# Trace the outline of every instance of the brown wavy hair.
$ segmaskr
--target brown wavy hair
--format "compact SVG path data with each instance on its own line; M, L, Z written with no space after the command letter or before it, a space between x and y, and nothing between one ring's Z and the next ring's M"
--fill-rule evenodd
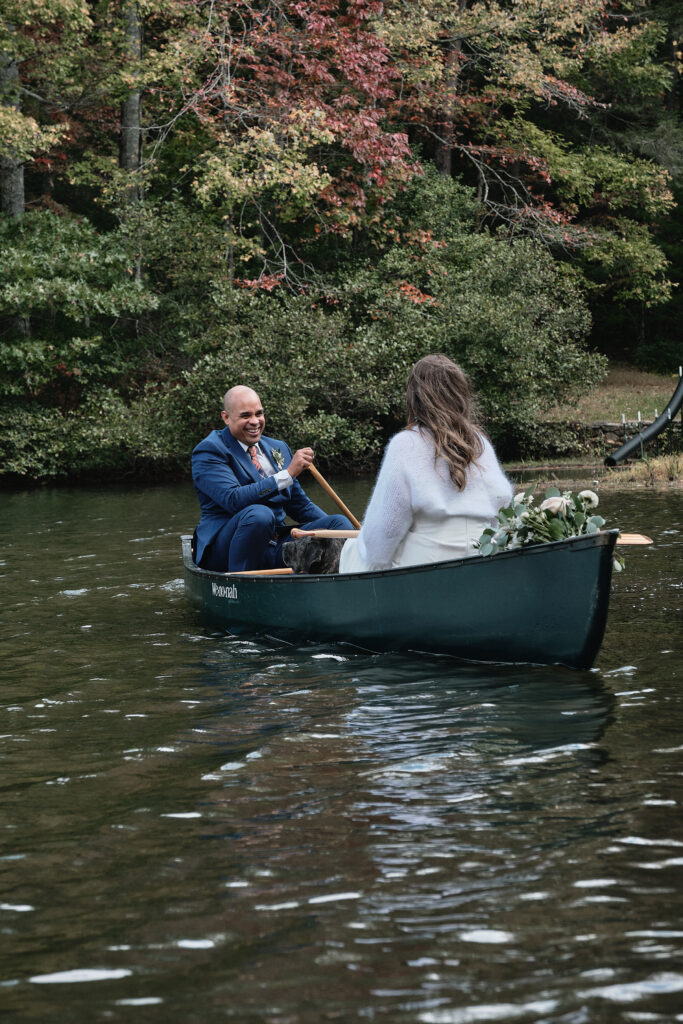
M452 482L461 491L466 485L466 471L471 462L476 464L484 449L474 398L467 375L456 363L441 353L423 357L413 366L408 380L406 396L408 427L417 425L421 433L428 432L435 445L435 464L439 455L446 460Z

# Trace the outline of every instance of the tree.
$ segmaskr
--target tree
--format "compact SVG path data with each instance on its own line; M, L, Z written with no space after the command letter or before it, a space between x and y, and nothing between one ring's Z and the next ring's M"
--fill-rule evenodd
M404 132L388 128L386 104L393 99L392 83L396 76L387 47L372 28L371 18L382 6L374 0L356 0L341 9L325 0L271 0L257 5L243 0L217 0L202 10L204 24L188 25L183 50L187 60L182 110L193 113L203 127L208 144L198 156L193 183L195 193L206 209L219 210L226 230L226 252L244 268L236 277L255 280L268 287L275 281L302 282L304 270L294 242L329 232L344 236L381 224L381 209L416 169Z
M617 259L610 269L597 247L588 269L589 280L606 281L610 290L604 293L608 300L619 290L621 300L618 306L604 300L593 303L596 327L608 351L633 358L647 367L668 371L680 365L679 325L683 300L680 293L683 280L683 250L681 246L681 200L683 196L683 152L681 67L683 63L683 8L673 0L655 0L644 8L640 4L628 35L621 35L621 45L591 66L589 87L604 94L610 104L598 112L593 123L594 138L603 146L607 144L667 170L678 207L664 216L658 211L645 218L651 231L646 234L643 224L627 223L621 244L637 256ZM656 305L649 300L653 265L664 266L667 260L666 277L672 281L671 293L660 292L665 301ZM634 237L640 230L641 240Z
M125 6L123 13L124 26L125 52L131 67L132 88L121 104L121 125L119 155L119 166L133 176L140 170L142 153L141 126L141 92L137 82L137 68L142 56L142 23L137 3L131 2ZM131 202L136 202L140 197L140 186L136 182L130 189Z
M63 410L75 408L93 387L115 380L119 386L129 387L142 366L143 379L149 371L145 354L139 351L130 321L157 306L157 298L132 277L128 241L123 231L99 235L88 222L46 211L27 212L22 219L0 223L0 315L34 324L30 340L11 333L0 341L0 393L18 403L35 399Z
M13 219L20 217L24 214L24 175L23 162L15 146L10 144L5 145L0 156L0 186L1 208L3 214ZM10 54L0 54L0 93L7 118L10 123L15 122L20 112L18 90L19 79L17 61Z
M624 3L601 0L546 0L542 3L511 3L494 0L436 0L408 6L389 0L379 29L392 49L404 77L400 106L418 138L435 141L435 157L442 170L474 178L491 222L538 238L564 258L580 258L598 246L606 273L601 285L622 301L630 296L619 286L620 270L610 280L609 261L611 253L616 267L623 267L626 237L637 261L647 271L639 275L639 292L646 302L661 301L667 294L665 266L643 226L670 210L673 202L667 172L645 156L625 149L614 132L600 132L600 145L594 140L614 101L602 69L620 70L642 94L662 89L668 73L655 56L658 26L635 16L646 9L647 0Z
M3 16L0 22L0 158L2 162L2 211L10 217L22 216L24 208L24 164L39 153L49 151L63 136L66 130L59 125L47 126L41 124L34 108L43 106L50 101L31 89L32 70L38 64L46 63L41 73L42 80L62 74L91 23L87 3L83 0L5 0ZM49 59L55 51L60 51L60 58L53 62Z

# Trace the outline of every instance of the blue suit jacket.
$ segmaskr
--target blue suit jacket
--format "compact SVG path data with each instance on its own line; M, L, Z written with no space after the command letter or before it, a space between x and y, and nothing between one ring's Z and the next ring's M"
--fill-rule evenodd
M273 510L278 526L283 525L288 514L297 524L312 521L326 514L310 500L295 478L291 487L279 491L274 477L262 478L247 453L226 427L222 430L214 430L196 446L192 454L192 474L200 505L201 517L196 530L196 549L195 560L199 563L206 548L226 522L249 505L264 504ZM276 469L287 467L292 459L291 450L284 442L261 435L259 445ZM283 466L279 468L272 456L273 447L280 449L283 457Z

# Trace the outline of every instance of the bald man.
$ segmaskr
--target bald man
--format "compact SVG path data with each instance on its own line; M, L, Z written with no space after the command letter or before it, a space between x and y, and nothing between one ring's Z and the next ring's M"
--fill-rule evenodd
M264 436L265 420L263 408L256 392L246 386L235 386L225 394L221 414L225 427L221 430L214 430L195 447L192 456L192 474L200 505L201 517L195 533L195 562L203 568L226 572L274 568L283 566L281 550L292 528L285 526L286 515L305 528L349 529L353 527L344 515L327 515L307 497L297 478L313 462L314 452L309 446L292 453L285 442Z

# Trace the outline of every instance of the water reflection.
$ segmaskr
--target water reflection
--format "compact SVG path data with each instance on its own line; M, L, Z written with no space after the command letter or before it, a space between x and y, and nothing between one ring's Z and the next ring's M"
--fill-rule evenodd
M615 698L595 676L556 668L492 666L455 666L446 659L414 659L394 657L380 659L362 675L361 706L349 715L355 729L365 735L371 745L379 742L383 758L393 761L401 749L405 753L414 746L416 755L465 757L483 753L495 758L570 744L594 744L607 726ZM382 723L381 728L373 731L373 723Z
M201 678L211 707L201 742L219 746L231 759L224 771L235 770L243 760L257 755L263 742L273 743L282 733L292 743L292 722L296 722L297 742L334 738L349 744L348 756L365 765L381 764L386 777L446 771L456 768L464 780L468 764L485 761L490 767L546 764L582 750L585 763L598 763L607 756L598 742L612 718L616 698L595 673L577 673L557 668L469 666L444 658L329 653L328 649L307 645L295 651L232 639L213 650ZM372 766L362 774L373 774Z

